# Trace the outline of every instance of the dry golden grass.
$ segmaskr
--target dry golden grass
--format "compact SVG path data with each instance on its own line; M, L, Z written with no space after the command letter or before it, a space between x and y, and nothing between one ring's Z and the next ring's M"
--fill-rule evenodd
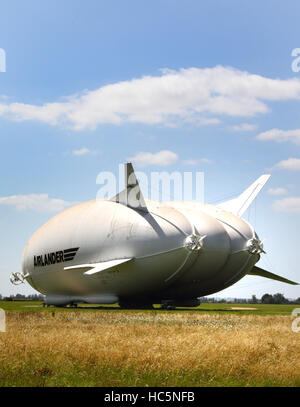
M300 382L300 334L294 333L291 328L291 317L285 316L231 315L162 312L79 312L40 313L34 312L7 312L7 332L0 334L0 385L112 385L221 385L279 385L298 386ZM101 379L97 373L101 372Z

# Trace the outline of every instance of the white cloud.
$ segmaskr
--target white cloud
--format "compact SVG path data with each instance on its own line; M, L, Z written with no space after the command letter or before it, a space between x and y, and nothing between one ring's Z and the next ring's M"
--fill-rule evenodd
M205 163L203 164L208 164L212 163L212 161L206 158L201 158L199 159L190 159L184 160L181 162L185 165L190 166L195 166Z
M242 123L242 124L230 126L229 128L234 131L238 131L242 132L247 131L252 131L257 129L257 125L246 123Z
M280 161L280 162L275 165L274 168L288 170L299 171L300 169L300 159L296 158L288 158L290 159Z
M276 128L261 133L257 135L257 139L262 141L271 140L275 141L279 143L284 142L292 142L292 143L300 145L300 129L288 130L284 130L276 129Z
M74 155L78 155L78 156L82 155L86 155L86 154L90 153L90 150L84 147L84 148L79 149L77 150L73 150L72 153Z
M291 213L300 213L300 197L288 197L290 198L285 198L280 200L276 200L273 204L273 209L277 211Z
M145 76L141 78L119 82L104 86L94 90L73 95L62 101L44 104L40 106L22 103L0 103L0 115L7 117L14 121L35 120L44 122L53 125L61 125L75 130L94 129L99 125L105 123L115 124L132 123L157 124L171 126L189 122L197 125L218 123L219 119L211 115L222 115L246 117L267 113L270 109L264 101L272 101L300 99L300 80L296 78L282 80L268 78L242 71L229 67L218 66L213 68L189 68L176 71L164 69L160 76Z
M70 206L75 204L77 202L68 202L61 199L53 198L49 198L48 194L29 194L27 195L16 195L5 197L0 197L0 205L6 205L15 207L18 210L31 210L39 212L58 212Z
M82 148L77 150L73 150L72 153L73 155L80 156L90 154L98 154L98 151L96 150L91 150L85 147Z
M140 152L138 153L134 156L127 159L129 161L133 162L136 166L141 167L150 166L148 165L168 166L174 164L178 159L178 155L175 153L171 151L167 150L163 150L156 153L144 152Z
M269 188L267 192L268 192L268 194L277 196L278 195L283 195L287 193L287 190L284 188L279 187L277 188Z

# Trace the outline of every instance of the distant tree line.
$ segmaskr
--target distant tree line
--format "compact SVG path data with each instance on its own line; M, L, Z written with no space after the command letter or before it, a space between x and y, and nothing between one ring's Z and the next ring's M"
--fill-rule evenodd
M21 294L12 295L4 297L0 294L0 300L7 301L42 301L44 300L44 296L40 294L23 295Z
M289 300L284 297L283 294L279 293L272 295L265 293L262 297L261 302L265 304L300 304L300 297L295 300Z
M266 293L259 299L254 295L252 295L251 299L237 298L225 298L205 297L201 297L200 300L203 303L229 303L250 304L260 304L258 303L267 304L300 304L300 297L292 300L285 298L283 294L277 293L273 295Z
M284 295L280 293L277 293L273 295L266 293L259 299L254 295L252 295L251 299L239 298L227 298L205 297L201 297L200 300L203 303L228 303L251 304L260 304L258 303L267 304L300 304L300 297L294 300L290 300L284 297ZM44 301L44 296L40 294L23 295L21 294L12 295L4 297L0 293L0 300L5 301Z

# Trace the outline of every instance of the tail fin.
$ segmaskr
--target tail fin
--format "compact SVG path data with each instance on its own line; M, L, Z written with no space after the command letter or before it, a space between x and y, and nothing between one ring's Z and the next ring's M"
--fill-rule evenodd
M275 280L290 284L295 285L300 285L297 283L280 276L267 271L256 266L254 266L252 270L246 274L252 275L259 276Z
M119 203L137 210L139 210L147 213L148 211L143 195L133 168L132 163L125 163L124 168L125 166L125 189L117 194L117 195L109 200Z
M218 207L231 212L238 216L242 216L243 214L251 204L257 196L263 187L270 177L267 173L258 178L255 182L240 195L236 198L225 202L218 205Z

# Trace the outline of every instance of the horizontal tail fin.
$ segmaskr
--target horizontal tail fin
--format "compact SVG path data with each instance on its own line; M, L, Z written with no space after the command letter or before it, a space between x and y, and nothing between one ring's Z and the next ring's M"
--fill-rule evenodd
M290 284L295 285L300 285L297 283L280 276L267 271L256 266L254 266L254 268L249 272L246 274L259 276L263 277L279 281Z

